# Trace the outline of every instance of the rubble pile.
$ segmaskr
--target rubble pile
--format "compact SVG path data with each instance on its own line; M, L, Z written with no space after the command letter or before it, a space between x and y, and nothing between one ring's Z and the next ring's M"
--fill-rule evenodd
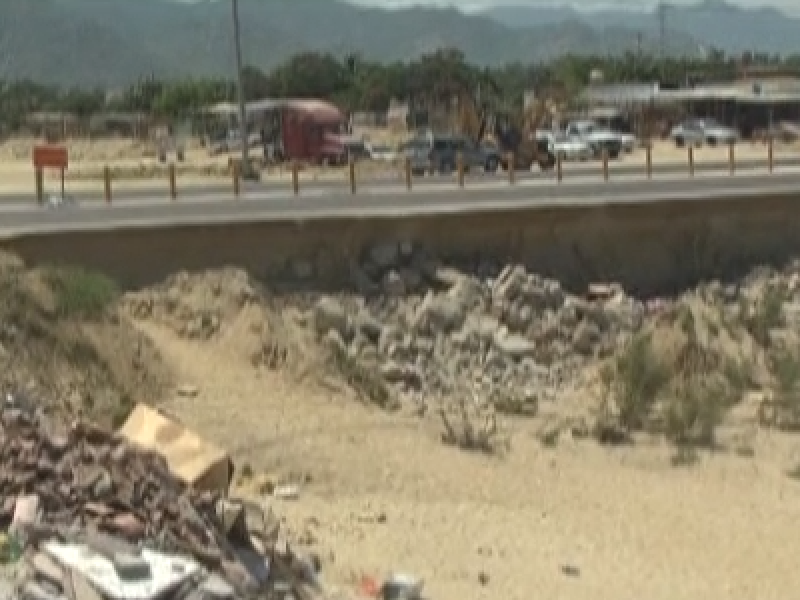
M281 569L296 585L298 577L294 572L296 560L287 549L277 552L279 525L269 528L262 511L260 529L251 529L245 505L223 497L223 492L195 491L173 475L162 456L135 446L124 438L87 423L76 423L64 430L52 427L41 416L12 404L4 406L0 415L0 530L10 532L2 535L4 562L14 561L26 552L32 576L23 580L23 596L44 599L70 597L67 582L70 569L89 581L95 595L90 598L127 597L126 585L149 584L148 599L161 580L172 591L168 598L204 597L233 598L267 594L266 586L282 580L276 569ZM300 575L310 575L305 565Z
M780 272L762 268L736 284L709 283L676 298L643 301L630 297L618 283L596 284L577 294L566 290L559 281L528 271L524 266L495 264L479 258L461 269L443 263L409 242L382 243L366 250L350 267L350 291L325 296L312 291L271 296L243 270L229 269L198 274L177 274L160 286L127 296L126 304L133 317L158 321L184 337L209 340L222 331L233 332L225 339L247 347L240 353L256 365L274 369L316 359L319 343L335 350L335 368L345 368L348 381L371 376L390 386L396 396L422 404L435 397L467 397L514 402L514 406L556 398L566 388L586 385L586 366L615 354L657 314L699 295L699 301L729 315L729 328L747 325L738 312L745 303L761 311L762 297L779 285L787 289L787 319L793 320L792 300L800 269L797 263ZM296 280L313 279L314 265L295 260L288 267Z
M628 337L642 326L648 308L642 303L628 297L618 285L595 286L583 297L568 294L557 281L529 273L521 266L508 266L493 278L468 275L449 268L435 268L429 273L422 294L406 293L416 286L418 279L407 285L402 270L389 268L382 278L387 287L384 294L363 299L324 297L318 300L308 321L319 336L356 360L378 367L386 380L405 393L423 395L452 393L457 383L469 382L473 392L486 396L499 389L522 389L527 395L553 392L576 375L588 360L609 355ZM403 290L403 296L391 290L398 280L397 288Z
M350 267L354 292L322 297L312 293L271 297L243 271L232 269L196 274L178 273L158 287L127 295L125 303L133 318L158 321L185 338L209 340L224 329L236 327L236 337L243 345L249 336L256 350L272 349L275 344L304 346L315 337L385 379L398 392L410 399L452 394L466 382L473 393L486 397L499 390L520 389L525 395L552 395L566 381L571 381L588 361L614 353L620 342L641 327L647 306L627 296L619 285L596 286L582 297L567 292L558 281L528 272L523 266L511 265L500 269L485 263L463 271L445 266L409 243L386 243L372 248ZM257 359L257 351L249 352L256 366L276 361ZM241 327L243 311L248 311L249 327ZM310 270L294 264L298 275ZM309 326L298 333L297 323Z
M225 269L212 274L190 274L186 272L178 273L170 277L160 286L128 295L125 300L129 312L135 319L152 319L165 324L181 336L193 339L209 339L219 332L221 326L249 305L257 305L260 300L260 295L248 274L239 269Z

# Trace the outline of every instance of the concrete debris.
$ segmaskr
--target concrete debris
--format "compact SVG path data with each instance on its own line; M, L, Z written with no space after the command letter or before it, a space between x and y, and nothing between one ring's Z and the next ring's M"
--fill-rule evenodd
M618 285L594 285L582 296L567 293L557 281L527 272L523 266L507 266L494 277L460 272L450 267L444 268L383 246L361 267L361 280L370 282L370 287L384 287L383 294L362 297L320 297L311 310L315 333L324 341L334 337L342 343L348 355L382 375L401 395L417 400L433 396L446 396L458 391L457 386L467 386L476 397L489 398L495 391L533 388L551 396L591 360L608 356L641 327L648 308L641 302L628 297ZM403 294L394 293L402 286Z
M301 286L270 295L243 271L227 270L171 277L162 286L126 296L127 307L133 316L155 320L193 338L197 322L202 322L202 339L226 331L225 343L235 339L235 350L257 368L293 370L300 378L317 372L329 382L337 377L362 397L387 408L405 407L422 416L440 401L469 401L480 408L493 407L503 413L529 416L546 412L547 403L596 384L592 367L618 354L635 335L662 327L661 317L678 312L689 304L703 307L704 321L721 319L741 329L757 325L757 317L782 295L782 318L789 327L800 328L800 264L795 263L782 272L763 270L733 285L711 282L674 298L633 299L617 282L595 282L579 290L566 290L558 281L529 271L525 266L496 264L477 256L462 269L443 264L409 242L384 242L351 259L348 292L324 295ZM763 333L773 339L782 332L772 330Z
M287 547L278 549L279 528L261 512L260 528L252 529L253 507L208 491L196 491L170 472L164 456L133 444L124 437L80 421L60 430L38 415L7 404L0 413L0 529L9 530L7 546L18 545L21 551L3 555L6 561L24 560L16 586L19 597L41 600L148 600L158 598L192 599L269 597L275 585L287 586L294 598L307 599L313 596L299 586L314 585L300 577L291 566L298 562ZM239 515L232 515L237 504Z

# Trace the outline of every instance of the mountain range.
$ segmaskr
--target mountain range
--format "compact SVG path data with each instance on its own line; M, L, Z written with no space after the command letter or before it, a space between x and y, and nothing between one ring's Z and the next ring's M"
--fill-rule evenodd
M716 47L732 54L739 54L746 51L754 51L785 55L800 54L800 19L792 18L773 7L744 8L719 0L704 0L694 5L678 5L663 4L666 39L688 35L706 48ZM597 29L620 27L630 28L652 36L660 36L660 25L658 11L605 10L580 12L569 6L540 6L536 7L508 4L485 10L482 14L512 28L518 29L561 24L568 22L591 24Z
M413 8L397 10L358 7L339 0L240 0L243 52L247 63L267 70L301 51L325 51L340 55L356 53L377 61L407 60L445 46L459 47L471 62L489 66L515 61L528 62L545 61L567 53L594 54L617 54L627 51L653 52L660 49L660 37L655 15L617 11L587 15L567 9L525 8L503 5L481 14L465 14L455 9ZM122 86L144 76L177 77L231 74L233 63L231 2L222 0L1 0L0 35L0 79L25 78L48 83L79 86ZM667 53L697 55L707 45L733 51L743 46L770 52L800 51L800 23L772 9L747 11L715 1L696 7L673 7L668 11L669 35L665 37Z

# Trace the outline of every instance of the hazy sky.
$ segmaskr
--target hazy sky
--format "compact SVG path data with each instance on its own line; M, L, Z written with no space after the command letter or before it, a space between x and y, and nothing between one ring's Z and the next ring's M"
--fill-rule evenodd
M658 4L658 0L577 0L561 2L554 2L550 0L347 0L352 3L372 6L397 7L412 5L444 6L453 5L458 6L466 10L474 10L500 4L529 5L533 6L540 5L569 4L589 10L594 9L612 8L623 9L632 5L640 9L650 9ZM728 0L730 4L746 7L772 6L793 14L800 14L800 0ZM696 4L698 0L668 0L667 4Z

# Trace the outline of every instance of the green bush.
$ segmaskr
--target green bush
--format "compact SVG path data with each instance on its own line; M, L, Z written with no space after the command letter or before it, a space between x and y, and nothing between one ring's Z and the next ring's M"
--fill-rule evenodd
M104 315L109 307L119 296L119 289L116 283L105 275L78 267L61 267L48 269L45 277L54 295L56 312L60 317L69 318L96 319Z

